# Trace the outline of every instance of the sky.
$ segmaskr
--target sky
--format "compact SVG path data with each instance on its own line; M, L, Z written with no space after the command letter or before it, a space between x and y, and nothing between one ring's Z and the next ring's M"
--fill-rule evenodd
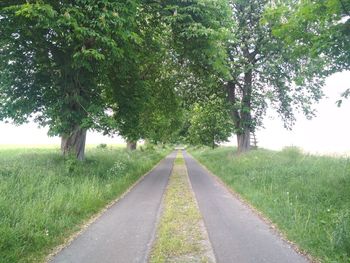
M350 71L337 73L327 78L324 89L325 97L315 107L317 111L316 116L311 120L307 120L302 114L298 114L296 123L291 132L283 128L283 124L274 113L269 112L264 121L265 129L260 129L257 133L257 138L260 143L258 145L262 147L279 150L285 146L297 146L308 152L316 153L339 154L350 154L350 99L344 100L341 107L336 106L336 101L341 98L341 94L345 89L350 88Z
M344 100L343 104L340 108L336 106L336 101L340 99L340 95L345 89L350 88L350 71L335 74L327 78L324 89L325 97L315 107L318 115L311 120L307 120L302 114L297 114L297 121L292 131L288 131L283 128L283 124L274 112L268 111L266 118L264 120L264 128L257 131L258 146L269 149L278 150L286 146L296 146L301 148L306 152L322 154L345 154L350 155L350 99ZM19 126L0 122L0 144L23 145L54 144L59 145L60 141L59 137L47 137L47 128L37 128L36 123L30 123ZM89 131L87 137L87 144L94 144L105 143L110 144L123 143L123 139L117 136L111 138L98 133ZM235 145L236 139L233 137L228 144Z

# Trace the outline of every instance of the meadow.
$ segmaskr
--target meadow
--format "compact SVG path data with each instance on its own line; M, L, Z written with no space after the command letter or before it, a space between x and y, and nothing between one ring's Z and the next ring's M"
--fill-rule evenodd
M43 262L52 249L63 242L68 237L80 229L83 223L113 200L122 194L134 183L164 157L171 150L164 148L129 152L120 148L103 146L97 147L88 147L85 161L81 163L72 158L63 158L56 147L37 147L33 148L8 146L0 148L0 259L1 263L10 262Z
M350 159L338 157L317 156L302 153L298 148L288 147L281 151L272 151L261 149L252 151L238 156L234 153L235 149L230 147L224 147L213 150L206 148L193 148L188 151L224 182L228 186L275 224L284 236L296 244L303 251L307 252L315 259L325 262L350 262Z

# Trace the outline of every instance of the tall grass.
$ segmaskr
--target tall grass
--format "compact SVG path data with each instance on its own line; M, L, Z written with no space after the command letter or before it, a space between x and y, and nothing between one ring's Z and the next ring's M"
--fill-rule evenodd
M64 160L59 154L57 149L50 148L21 149L10 147L0 150L0 262L41 262L52 248L63 242L66 237L79 229L80 224L102 208L109 202L119 196L125 191L142 175L154 166L158 161L164 157L169 150L165 149L150 151L136 151L131 153L121 149L101 148L88 149L86 162L79 163L71 159Z
M220 148L213 150L201 148L190 151L194 156L233 189L274 222L287 237L313 256L324 262L350 262L350 160L345 158L305 155L296 148L290 147L279 152L264 150L255 150L239 156L235 155L233 148Z

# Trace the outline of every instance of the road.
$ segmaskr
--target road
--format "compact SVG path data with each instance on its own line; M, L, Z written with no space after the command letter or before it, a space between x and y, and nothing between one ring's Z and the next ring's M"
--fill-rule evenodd
M109 209L80 235L67 247L55 256L50 262L55 263L117 263L145 262L156 230L156 225L163 194L167 185L169 176L171 172L176 152L173 152L168 156L140 182L123 198Z
M50 262L57 263L121 263L146 262L154 238L163 195L168 183L176 155L175 151L169 155L147 175L123 198L104 213L68 246L56 255ZM238 199L224 186L220 183L202 166L188 154L183 151L189 177L196 198L215 254L216 262L221 263L260 263L264 262L273 263L305 263L309 262L305 257L299 254L286 242L264 221L255 213Z
M224 263L236 262L243 263L260 263L264 262L273 263L305 263L309 261L306 258L298 254L288 243L284 241L271 229L269 225L250 209L235 197L204 168L188 154L184 152L185 161L192 186L209 235L217 262Z

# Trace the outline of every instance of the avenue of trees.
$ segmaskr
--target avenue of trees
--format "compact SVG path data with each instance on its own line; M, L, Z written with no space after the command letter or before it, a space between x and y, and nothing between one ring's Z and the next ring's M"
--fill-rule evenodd
M62 154L74 154L79 160L83 160L87 129L93 129L108 134L118 134L127 140L129 149L135 148L137 140L144 139L155 143L175 142L181 140L195 144L214 146L225 140L233 133L237 136L238 152L248 151L250 147L250 134L261 125L267 106L276 109L288 129L294 124L294 111L302 111L308 118L314 115L312 105L322 98L322 86L326 77L335 72L350 69L350 2L344 0L300 1L242 0L167 0L163 1L143 0L114 1L110 0L76 0L72 1L34 0L0 2L0 120L12 121L18 125L32 119L41 126L48 126L50 135L60 135ZM342 96L348 97L350 93L347 89Z

